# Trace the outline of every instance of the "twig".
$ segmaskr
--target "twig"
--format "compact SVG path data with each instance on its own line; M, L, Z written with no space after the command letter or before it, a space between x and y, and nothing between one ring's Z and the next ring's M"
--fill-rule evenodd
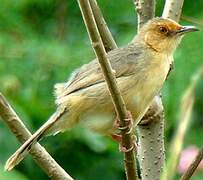
M203 26L203 21L197 18L192 17L184 15L183 16L182 14L180 19L194 24L201 26Z
M78 1L83 17L88 32L96 55L100 64L111 95L119 120L120 118L120 123L122 127L126 127L126 124L125 119L127 114L127 110L124 102L122 98L119 90L116 83L116 79L109 62L106 57L106 53L103 45L94 19L92 10L88 0L78 0ZM125 155L125 163L126 173L127 179L132 180L130 179L134 180L137 179L135 161L135 156L133 148L132 150L124 153ZM127 149L129 149L133 147L133 140L131 136L131 134L127 133L129 130L129 128L125 128L121 131L123 146Z
M29 152L33 157L33 158L36 162L44 171L49 177L53 179L64 180L73 180L73 179L70 175L66 173L64 169L57 164L57 163L48 153L38 142L37 144L33 146L31 150ZM21 143L25 142L31 135L31 134L20 119L15 112L0 92L0 116L4 121L6 124Z
M190 165L184 174L182 175L181 180L189 180L192 176L195 171L203 158L203 146L199 151L194 160Z
M138 21L138 31L142 26L142 25L146 23L147 21L155 16L155 7L156 1L154 0L134 0L135 9L137 13Z
M185 0L166 0L164 7L163 14L162 12L162 17L169 18L174 20L178 22L180 18L181 14L184 1Z
M96 1L97 0L89 0L92 10L97 26L100 35L104 46L106 51L107 52L116 48L117 48L116 42L115 41L111 34L111 33L105 21L105 19L104 19L100 9Z

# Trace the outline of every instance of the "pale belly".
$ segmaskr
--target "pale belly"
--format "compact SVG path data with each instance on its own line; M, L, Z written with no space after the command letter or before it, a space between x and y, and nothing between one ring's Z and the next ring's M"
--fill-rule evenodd
M105 87L99 87L100 94L97 96L92 96L86 99L86 103L87 109L81 115L79 120L82 125L98 133L103 134L108 134L117 133L117 129L115 125L116 114L110 97L107 90L106 92L103 88ZM130 79L124 79L123 82L118 81L119 87L120 88L128 110L131 112L134 122L134 126L138 123L144 115L148 108L151 102L154 97L159 91L162 84L164 80L160 80L160 76L158 81L162 82L158 85L156 79L151 81L146 79L142 83L138 82L135 84L132 78Z

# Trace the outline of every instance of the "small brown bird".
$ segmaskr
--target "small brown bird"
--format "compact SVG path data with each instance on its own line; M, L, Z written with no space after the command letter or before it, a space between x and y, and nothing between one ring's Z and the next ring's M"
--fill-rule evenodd
M175 50L180 42L183 35L188 32L197 31L198 29L192 26L182 26L170 19L158 18L154 18L146 23L141 29L133 41L124 47L116 49L108 53L107 57L110 62L113 69L115 70L117 82L128 109L131 113L134 120L134 126L138 123L144 115L154 96L158 94L166 78L173 60L173 54ZM79 123L98 133L109 135L117 134L118 131L115 125L116 114L104 78L97 60L93 60L88 64L84 65L74 72L68 83L56 84L56 98L57 110L44 125L39 128L8 160L5 167L6 170L10 170L23 159L30 147L47 134L55 134L72 128Z

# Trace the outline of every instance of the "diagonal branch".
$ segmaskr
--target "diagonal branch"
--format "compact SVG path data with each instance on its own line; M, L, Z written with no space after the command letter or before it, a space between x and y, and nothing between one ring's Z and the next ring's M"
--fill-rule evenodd
M123 129L121 132L123 145L126 149L130 149L130 151L126 152L125 153L125 161L126 175L128 180L133 179L131 180L137 179L135 164L135 157L133 145L133 140L130 133L126 133L130 130L125 121L125 119L127 115L127 110L124 102L120 92L117 86L116 79L110 64L106 57L106 54L104 46L103 46L101 38L98 31L91 7L88 0L78 0L78 1L83 17L90 39L96 55L100 64L102 70L110 92L117 114L120 120L121 127L128 127Z
M73 179L70 175L66 173L64 169L57 164L57 163L42 146L38 143L37 144L33 146L31 150L29 152L33 157L33 158L36 162L50 178L54 179L73 180ZM6 124L21 143L25 142L31 135L31 134L28 130L15 112L0 92L0 116L4 121Z
M95 20L100 35L104 46L106 51L107 52L116 48L117 48L116 42L115 42L114 38L113 38L111 33L110 30L109 30L104 18L103 17L102 13L96 1L97 0L89 0L90 4Z
M181 180L189 180L192 176L195 171L203 158L203 146L199 151L194 160L190 165L186 171L181 178Z

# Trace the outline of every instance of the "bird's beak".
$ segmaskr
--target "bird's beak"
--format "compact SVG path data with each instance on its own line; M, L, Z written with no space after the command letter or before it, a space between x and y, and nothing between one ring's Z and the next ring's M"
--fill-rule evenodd
M193 26L182 26L181 29L176 32L178 35L182 35L186 33L191 32L199 31L199 29L197 27Z

